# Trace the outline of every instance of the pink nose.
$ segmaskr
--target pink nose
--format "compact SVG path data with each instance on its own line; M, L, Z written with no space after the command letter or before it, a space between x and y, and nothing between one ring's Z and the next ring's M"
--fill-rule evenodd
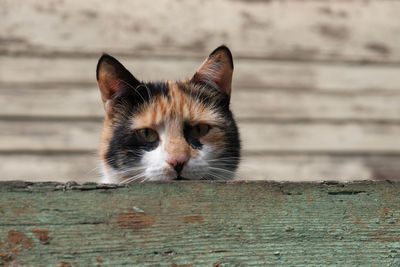
M180 158L182 159L171 159L167 160L167 163L173 167L179 175L182 170L187 161L188 160L184 159Z

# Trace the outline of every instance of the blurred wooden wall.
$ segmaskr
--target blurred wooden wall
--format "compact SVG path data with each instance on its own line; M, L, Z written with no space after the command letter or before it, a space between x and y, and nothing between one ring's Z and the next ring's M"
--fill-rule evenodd
M153 1L3 0L0 4L0 179L79 181L95 180L98 175L96 151L99 143L103 110L95 79L95 66L101 53L106 52L119 58L136 77L146 80L189 78L208 54L222 43L230 47L234 56L235 68L233 86L232 107L240 126L244 147L243 153L244 159L238 179L310 180L333 179L343 180L360 179L400 179L400 2L375 0L331 1L291 1L187 0Z

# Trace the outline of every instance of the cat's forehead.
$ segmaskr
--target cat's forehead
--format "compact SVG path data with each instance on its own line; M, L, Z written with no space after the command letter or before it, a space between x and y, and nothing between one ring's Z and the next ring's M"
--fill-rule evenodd
M133 116L131 120L133 129L171 125L175 125L181 122L186 122L194 124L201 123L216 124L220 124L223 119L219 113L211 106L205 102L201 94L197 94L201 89L184 83L172 81L165 81L169 91L165 94L159 94L153 97L152 100L145 104L138 113Z

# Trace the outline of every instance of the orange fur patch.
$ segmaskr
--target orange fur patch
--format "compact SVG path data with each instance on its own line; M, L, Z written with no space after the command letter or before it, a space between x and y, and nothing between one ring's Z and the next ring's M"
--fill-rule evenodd
M192 125L202 124L202 123L211 125L212 127L220 125L223 119L209 107L207 107L202 103L193 99L180 90L176 82L170 81L168 82L170 98L160 95L143 109L141 113L132 118L132 129L137 129L150 128L158 132L163 131L168 142L165 146L165 149L171 158L178 157L183 157L188 158L193 157L195 158L199 156L199 151L191 147L186 141L183 135L183 127L184 123L189 123ZM200 141L204 141L219 149L223 149L225 144L224 134L216 129L212 129L207 136L202 137Z
M213 112L212 109L206 107L200 101L196 101L192 99L180 90L175 82L168 82L171 97L169 101L167 97L160 95L152 102L147 105L147 107L142 110L142 112L134 117L132 123L132 129L153 128L155 129L163 124L169 124L170 121L178 119L183 122L189 122L193 124L206 123L212 125L218 124L224 119L219 117L219 115Z

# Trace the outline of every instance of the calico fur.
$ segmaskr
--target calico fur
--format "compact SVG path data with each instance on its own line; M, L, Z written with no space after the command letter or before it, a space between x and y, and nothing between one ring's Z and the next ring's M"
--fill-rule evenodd
M170 180L226 180L233 179L240 160L240 142L238 129L229 106L230 101L233 66L232 54L226 46L222 46L213 51L197 71L192 78L185 81L140 82L120 63L114 58L108 55L104 55L100 58L97 68L97 79L106 113L104 121L100 151L103 175L101 182L108 183L127 183L135 181Z

